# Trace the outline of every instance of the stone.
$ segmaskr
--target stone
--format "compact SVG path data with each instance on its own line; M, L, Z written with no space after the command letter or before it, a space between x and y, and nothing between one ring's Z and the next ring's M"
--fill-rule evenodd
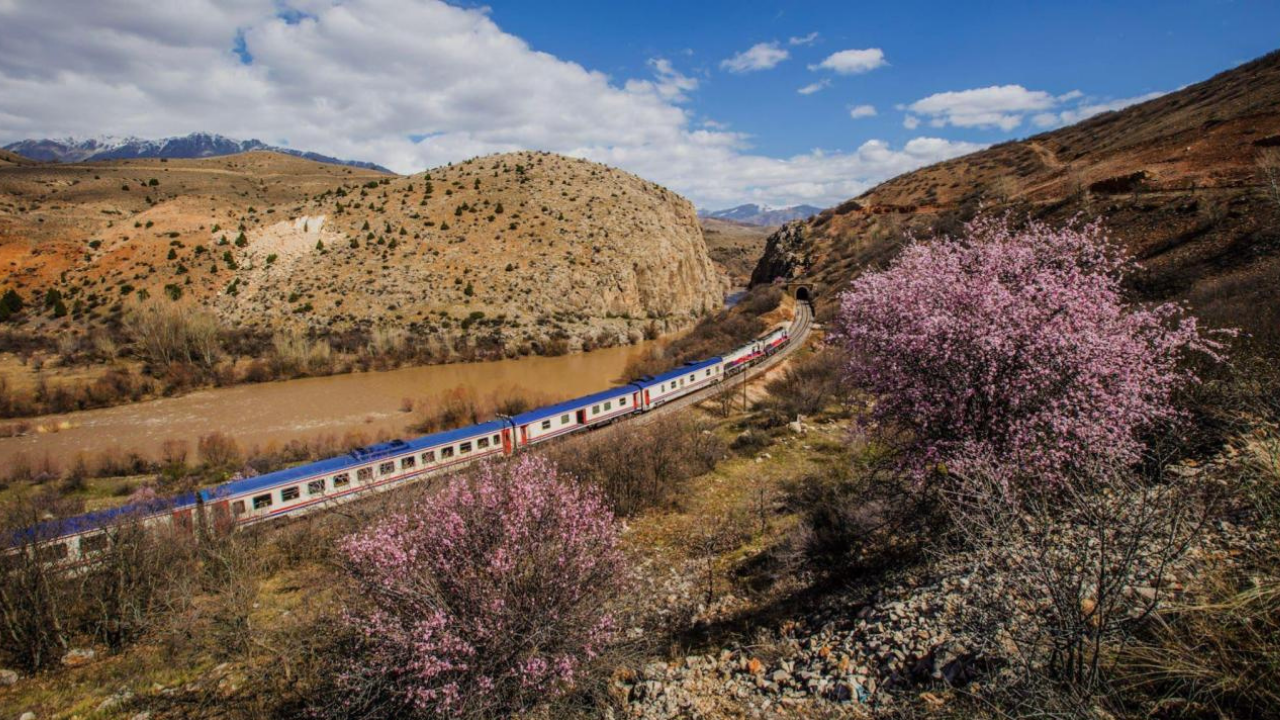
M23 713L19 716L18 720L36 720L36 716L34 712L28 711Z
M764 670L764 665L758 658L751 658L747 664L747 671L754 675L760 675Z
M13 686L20 678L19 674L15 671L7 669L0 669L0 686Z
M87 664L95 659L96 655L96 651L89 649L77 649L70 649L62 658L61 663L68 667L77 667Z

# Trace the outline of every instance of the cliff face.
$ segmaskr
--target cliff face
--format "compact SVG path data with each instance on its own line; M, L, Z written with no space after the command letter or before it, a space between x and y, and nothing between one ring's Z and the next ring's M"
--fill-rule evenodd
M416 340L450 346L459 336L483 337L488 347L539 347L548 339L614 343L636 337L652 322L669 331L721 307L726 283L711 261L692 205L680 196L633 175L587 161L544 153L517 153L485 157L403 178L258 152L207 160L138 160L0 169L0 253L16 262L9 281L28 297L56 288L71 304L80 299L78 317L57 320L34 312L21 321L49 329L112 321L137 295L179 296L211 308L228 325L267 331L299 327L322 335L387 328L402 330Z
M1257 335L1280 335L1280 200L1268 191L1268 162L1280 169L1280 53L1274 53L1168 95L1019 142L1010 142L893 178L854 199L811 218L799 229L788 226L778 232L752 278L757 283L801 273L816 285L819 315L832 313L836 296L858 273L887 264L909 238L959 230L961 223L983 209L1062 224L1077 216L1102 219L1114 239L1128 247L1145 269L1131 281L1135 299L1186 300L1195 312L1215 324L1237 326Z

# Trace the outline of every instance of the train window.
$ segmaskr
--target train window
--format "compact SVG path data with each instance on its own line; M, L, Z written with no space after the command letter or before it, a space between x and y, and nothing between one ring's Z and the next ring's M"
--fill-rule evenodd
M298 486L294 486L281 490L281 498L282 502L286 502L300 498L300 490Z
M106 547L108 539L106 533L97 533L97 534L81 537L79 541L79 549L82 554L92 552L96 552L102 550Z
M357 481L362 482L367 482L373 478L373 469L370 467L366 467L357 469Z
M432 463L435 462L435 451L429 451L422 453L422 460L424 464Z
M349 484L350 478L348 473L344 473L333 476L333 486L335 489L345 487Z
M46 562L64 559L68 556L69 550L65 543L54 543L41 546L37 548L37 557L39 561Z
M402 469L409 469L414 468L416 464L416 460L413 456L409 456L401 459L400 464Z
M325 480L323 479L310 481L308 484L308 495L315 495L322 494L325 489Z
M441 449L441 458L450 458L454 456L454 448L450 446L451 447L445 447Z
M606 401L603 406L603 407L606 412L612 409L612 402L610 401Z
M389 462L384 462L379 465L379 475L385 475L392 474L395 470L395 464L393 460Z
M255 496L253 499L253 506L255 510L267 508L271 506L273 502L272 496L268 493L263 495Z
M496 434L492 436L492 443L495 447L499 445L500 443L500 436Z
M627 397L623 396L624 397L619 398L619 407L627 405Z
M550 420L546 420L541 423L541 429L546 430L550 429L552 424Z
M593 405L591 411L593 415L598 414L600 411L600 406L598 405Z
M477 440L477 448L481 449L489 447L489 440L486 436L485 438L481 438Z
M568 424L570 420L570 414L565 414L561 416L560 421L561 424Z
M689 382L693 383L696 379L696 372L695 374L691 374L689 377Z
M236 500L232 505L232 511L233 515L237 516L241 515L245 512L246 506L244 500Z
M712 373L712 368L708 368L705 373L705 375L709 377Z
M472 443L470 441L466 442L460 443L459 448L459 452L462 454L470 453L472 450Z

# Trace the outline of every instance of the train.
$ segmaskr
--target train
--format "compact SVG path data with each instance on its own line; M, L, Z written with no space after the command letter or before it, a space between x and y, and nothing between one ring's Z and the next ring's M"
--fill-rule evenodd
M148 526L167 525L189 531L224 533L286 517L294 517L459 468L487 458L512 455L542 443L611 424L637 413L644 413L718 383L777 353L791 341L791 329L784 324L726 354L685 364L672 370L581 397L477 424L405 440L399 439L357 448L343 455L259 475L236 479L192 492L46 522L9 534L6 553L33 552L42 562L75 566L88 563L110 543L108 528L126 518Z

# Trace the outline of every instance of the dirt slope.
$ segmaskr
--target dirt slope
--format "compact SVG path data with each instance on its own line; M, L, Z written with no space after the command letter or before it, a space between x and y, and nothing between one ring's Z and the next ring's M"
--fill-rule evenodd
M1116 238L1136 253L1146 270L1133 283L1139 298L1188 300L1199 313L1216 323L1238 326L1256 333L1275 333L1280 318L1280 203L1267 194L1260 157L1280 149L1280 53L1273 53L1166 96L1022 141L1011 142L899 176L806 222L786 225L771 237L764 256L752 275L756 284L778 277L804 276L817 282L820 314L831 312L837 291L866 268L884 264L901 247L907 232L952 231L981 207L1018 212L1060 223L1077 214L1103 218Z

